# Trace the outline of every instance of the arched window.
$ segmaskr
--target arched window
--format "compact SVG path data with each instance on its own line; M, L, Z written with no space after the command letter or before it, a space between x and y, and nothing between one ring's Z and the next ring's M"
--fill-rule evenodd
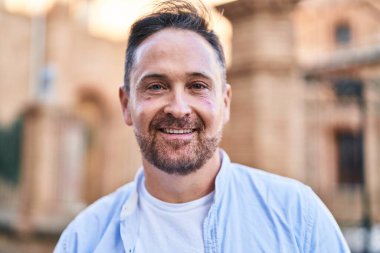
M86 151L85 152L85 169L86 171L84 177L84 198L87 203L91 203L102 195L102 183L104 167L104 143L105 139L104 132L108 114L106 105L104 99L98 91L90 89L83 89L80 93L77 108L77 113L84 126L84 141Z
M61 168L59 178L60 191L59 196L60 199L69 203L85 204L89 204L104 194L103 189L103 174L105 169L104 162L104 158L105 152L104 148L106 123L109 115L107 105L105 99L99 91L95 89L84 87L78 91L78 99L73 111L66 117L60 125L61 129L60 154Z

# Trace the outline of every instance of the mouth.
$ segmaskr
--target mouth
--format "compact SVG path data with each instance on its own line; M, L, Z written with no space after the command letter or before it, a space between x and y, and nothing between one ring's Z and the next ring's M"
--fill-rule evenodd
M162 128L158 130L166 134L176 134L174 135L183 134L190 134L196 131L196 129L176 129L166 128Z

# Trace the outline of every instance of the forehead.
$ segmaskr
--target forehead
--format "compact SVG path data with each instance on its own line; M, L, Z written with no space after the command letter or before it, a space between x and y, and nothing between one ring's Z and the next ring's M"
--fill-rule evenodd
M142 72L166 72L168 71L172 73L185 72L208 72L209 75L216 75L220 76L222 69L219 63L216 52L208 42L200 35L193 31L183 30L172 28L167 28L148 37L137 49L135 53L134 67L132 71L132 74L137 76L143 74Z

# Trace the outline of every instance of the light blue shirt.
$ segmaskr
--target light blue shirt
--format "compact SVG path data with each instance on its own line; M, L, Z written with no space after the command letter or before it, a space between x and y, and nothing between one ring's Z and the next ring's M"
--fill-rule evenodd
M213 203L203 224L203 233L205 249L205 253L247 253L251 252L288 253L306 252L337 253L350 252L340 230L331 214L310 188L297 181L279 176L231 162L226 153L222 152L222 165L215 182L215 193ZM54 252L59 253L77 252L81 253L94 252L98 253L119 252L133 253L139 233L139 215L137 206L139 198L137 188L138 183L144 178L143 170L139 170L136 176L135 181L122 187L113 193L97 201L77 216L63 232ZM171 240L177 240L174 233Z

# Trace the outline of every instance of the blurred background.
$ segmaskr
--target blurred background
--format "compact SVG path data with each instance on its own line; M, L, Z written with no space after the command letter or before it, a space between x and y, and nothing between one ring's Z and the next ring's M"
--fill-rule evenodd
M222 146L234 161L297 179L311 186L332 212L342 229L353 252L380 252L380 0L212 0L206 1L213 9L213 25L223 42L228 63L228 80L233 88L232 118L226 127ZM151 0L0 0L0 252L51 252L62 230L77 213L95 200L132 180L140 164L140 155L131 129L124 125L118 100L118 87L122 84L124 55L129 26L136 18L151 8Z

